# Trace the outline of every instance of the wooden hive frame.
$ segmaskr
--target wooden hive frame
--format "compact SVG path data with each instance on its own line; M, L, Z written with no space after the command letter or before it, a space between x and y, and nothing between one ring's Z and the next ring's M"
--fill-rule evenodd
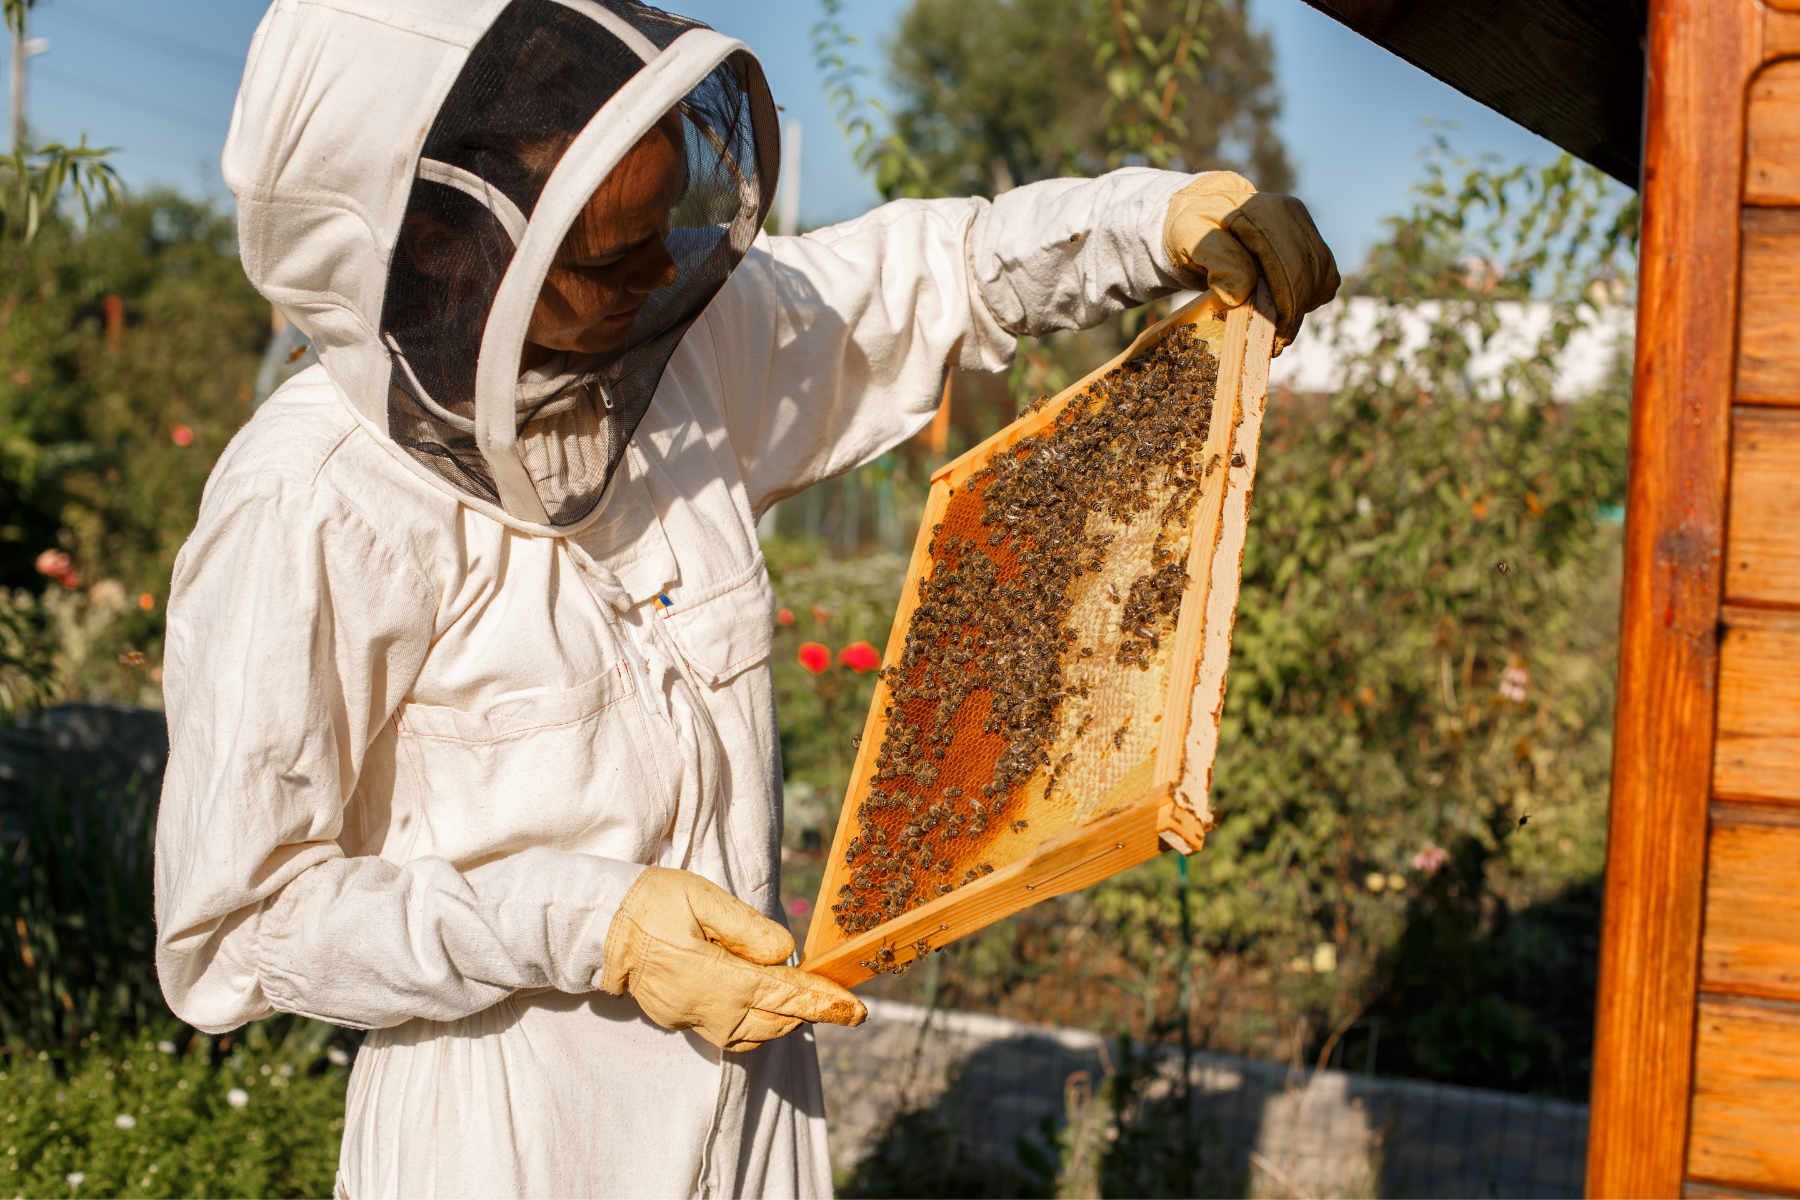
M1272 304L1263 285L1252 302L1233 307L1209 291L1141 334L1123 353L935 473L882 666L897 664L918 599L919 581L931 571L933 530L943 519L953 493L1001 452L1050 427L1069 402L1117 367L1151 350L1176 328L1221 320L1218 379L1203 459L1222 465L1207 475L1192 511L1187 571L1190 582L1182 597L1174 636L1164 713L1180 716L1162 723L1151 758L1098 804L1092 819L1061 829L980 879L853 936L830 919L831 899L846 880L845 856L860 805L868 796L891 698L885 677L877 686L830 851L802 967L849 987L1049 897L1078 890L1156 855L1166 846L1185 854L1198 850L1212 821L1208 803L1243 550L1273 343Z

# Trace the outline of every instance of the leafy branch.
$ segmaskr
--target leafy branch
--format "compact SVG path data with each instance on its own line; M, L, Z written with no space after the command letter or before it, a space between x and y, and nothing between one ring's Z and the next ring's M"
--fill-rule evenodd
M6 26L15 38L23 38L27 11L36 4L36 0L4 0L4 15Z
M1146 19L1150 0L1094 0L1094 25L1090 34L1096 46L1094 66L1103 76L1109 94L1104 113L1110 122L1107 132L1116 164L1139 158L1157 167L1167 167L1177 152L1177 142L1190 132L1181 112L1187 105L1181 82L1200 80L1200 66L1209 52L1202 0L1175 0L1168 6L1175 19L1160 35L1152 34Z
M96 207L116 206L122 193L117 172L106 159L113 149L88 147L85 134L74 148L57 142L35 148L24 144L10 154L0 155L0 187L4 192L8 210L24 209L24 241L33 241L45 215L52 211L65 191L80 202L85 217L91 219ZM21 0L8 0L10 20L11 5Z
M852 58L851 52L863 43L844 28L841 18L843 0L820 0L823 15L811 30L813 56L842 131L852 143L854 160L861 169L871 173L883 199L927 196L934 192L926 166L898 134L890 132L884 136L877 129L877 119L891 128L892 121L885 107L875 98L861 94L858 81L867 76L867 69Z

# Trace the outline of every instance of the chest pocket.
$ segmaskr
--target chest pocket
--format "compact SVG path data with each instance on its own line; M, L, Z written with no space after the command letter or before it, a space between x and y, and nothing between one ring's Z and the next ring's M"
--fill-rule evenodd
M542 846L639 862L652 862L669 826L673 809L663 793L627 663L622 662L575 687L506 699L476 712L418 703L402 705L393 721L397 736L393 843L384 856L401 862L427 854L442 857L463 868L527 848Z
M773 594L761 558L740 574L685 598L678 607L662 609L657 613L697 677L714 688L768 659L773 637Z

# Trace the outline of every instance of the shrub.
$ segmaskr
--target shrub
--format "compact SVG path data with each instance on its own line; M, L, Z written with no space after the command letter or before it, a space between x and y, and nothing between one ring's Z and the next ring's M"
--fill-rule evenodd
M295 1022L279 1041L265 1027L251 1026L229 1053L203 1036L178 1049L169 1030L125 1036L88 1035L66 1058L28 1051L0 1059L0 1144L4 1149L0 1179L17 1194L39 1196L329 1196L335 1178L348 1076L346 1055L327 1044L335 1031L318 1022Z

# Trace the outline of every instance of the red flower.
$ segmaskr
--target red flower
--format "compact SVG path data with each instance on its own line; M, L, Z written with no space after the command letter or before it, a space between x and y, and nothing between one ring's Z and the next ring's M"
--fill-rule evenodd
M38 572L50 577L59 579L69 574L72 567L70 556L62 550L53 548L42 551L36 560L35 567Z
M792 626L795 622L795 616L791 609L785 607L780 609L776 615L777 624L784 626Z
M814 604L811 609L812 617L818 622L822 624L830 622L831 617L831 611L821 604Z
M831 654L827 646L814 642L807 642L800 646L798 652L798 661L806 670L815 675L821 674L830 666Z
M171 440L177 447L185 447L191 445L194 439L193 430L184 424L177 424L172 427L171 434Z
M880 666L880 655L868 641L860 641L844 648L838 655L838 663L860 674Z

